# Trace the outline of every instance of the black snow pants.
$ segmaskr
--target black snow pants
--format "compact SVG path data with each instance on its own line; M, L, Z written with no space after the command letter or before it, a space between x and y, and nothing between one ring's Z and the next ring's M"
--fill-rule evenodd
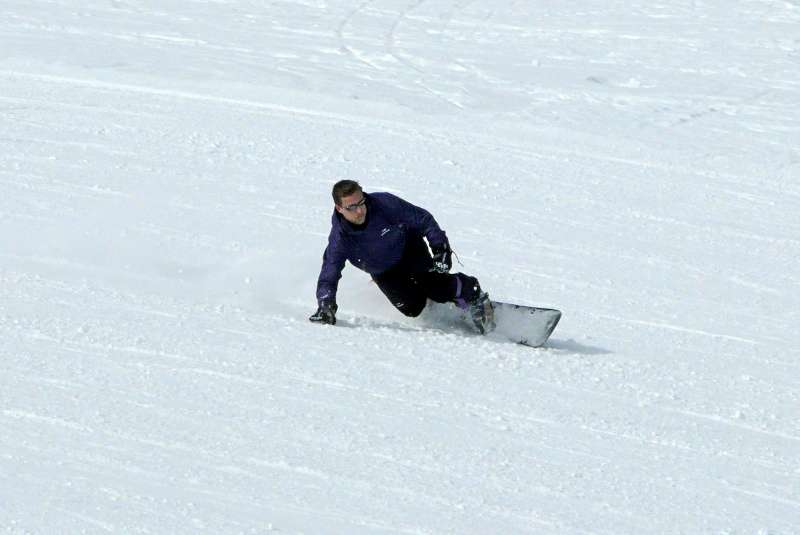
M425 243L420 236L409 236L403 256L399 263L383 273L371 277L394 306L406 316L418 317L425 307L428 299L441 303L452 302L463 308L480 294L480 287L476 278L460 273L438 273L430 271L433 266L433 261Z

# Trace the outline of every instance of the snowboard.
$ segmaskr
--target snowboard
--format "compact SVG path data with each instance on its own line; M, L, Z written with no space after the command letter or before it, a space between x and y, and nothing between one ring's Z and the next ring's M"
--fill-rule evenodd
M487 334L502 337L526 346L537 347L544 345L556 327L561 317L561 312L554 309L520 305L497 301L491 301L494 311L495 329Z
M487 332L485 336L490 339L508 341L532 347L540 347L545 344L556 327L561 317L561 312L555 309L529 306L491 300L493 311L494 328ZM462 327L472 332L476 332L476 328L471 319L467 310L462 309L451 303L442 304L429 301L423 321L430 326L449 330L455 327Z

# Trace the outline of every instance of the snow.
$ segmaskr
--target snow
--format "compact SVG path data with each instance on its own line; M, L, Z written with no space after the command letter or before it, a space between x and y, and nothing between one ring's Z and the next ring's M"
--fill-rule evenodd
M796 1L540 2L469 0L125 1L5 0L0 31L0 533L491 533L616 534L663 533L800 533L800 216L799 5ZM391 191L434 212L464 265L495 298L560 309L565 314L547 347L536 350L480 337L434 318L403 319L363 274L348 266L340 287L338 326L313 326L314 288L331 216L330 185L339 178L357 178L368 191Z

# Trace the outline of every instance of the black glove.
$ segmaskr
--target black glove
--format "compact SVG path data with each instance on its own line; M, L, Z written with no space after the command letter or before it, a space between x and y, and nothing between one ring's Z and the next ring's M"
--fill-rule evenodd
M438 273L448 273L452 267L452 252L447 242L440 245L430 246L433 254L433 266L430 271Z
M312 322L334 325L336 324L336 319L335 315L338 308L337 304L324 301L321 301L316 312L308 319Z

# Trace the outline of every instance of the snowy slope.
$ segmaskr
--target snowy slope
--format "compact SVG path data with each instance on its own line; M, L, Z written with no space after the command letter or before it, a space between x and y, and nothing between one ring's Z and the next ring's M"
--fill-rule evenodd
M465 0L129 1L5 0L0 13L0 533L556 533L800 533L800 184L800 4L793 1L557 2ZM428 319L407 320L390 308L364 274L348 266L341 284L337 327L311 325L316 279L329 226L331 184L339 178L357 178L368 191L392 191L433 211L465 266L495 298L559 308L565 314L547 348L537 350L491 341Z

